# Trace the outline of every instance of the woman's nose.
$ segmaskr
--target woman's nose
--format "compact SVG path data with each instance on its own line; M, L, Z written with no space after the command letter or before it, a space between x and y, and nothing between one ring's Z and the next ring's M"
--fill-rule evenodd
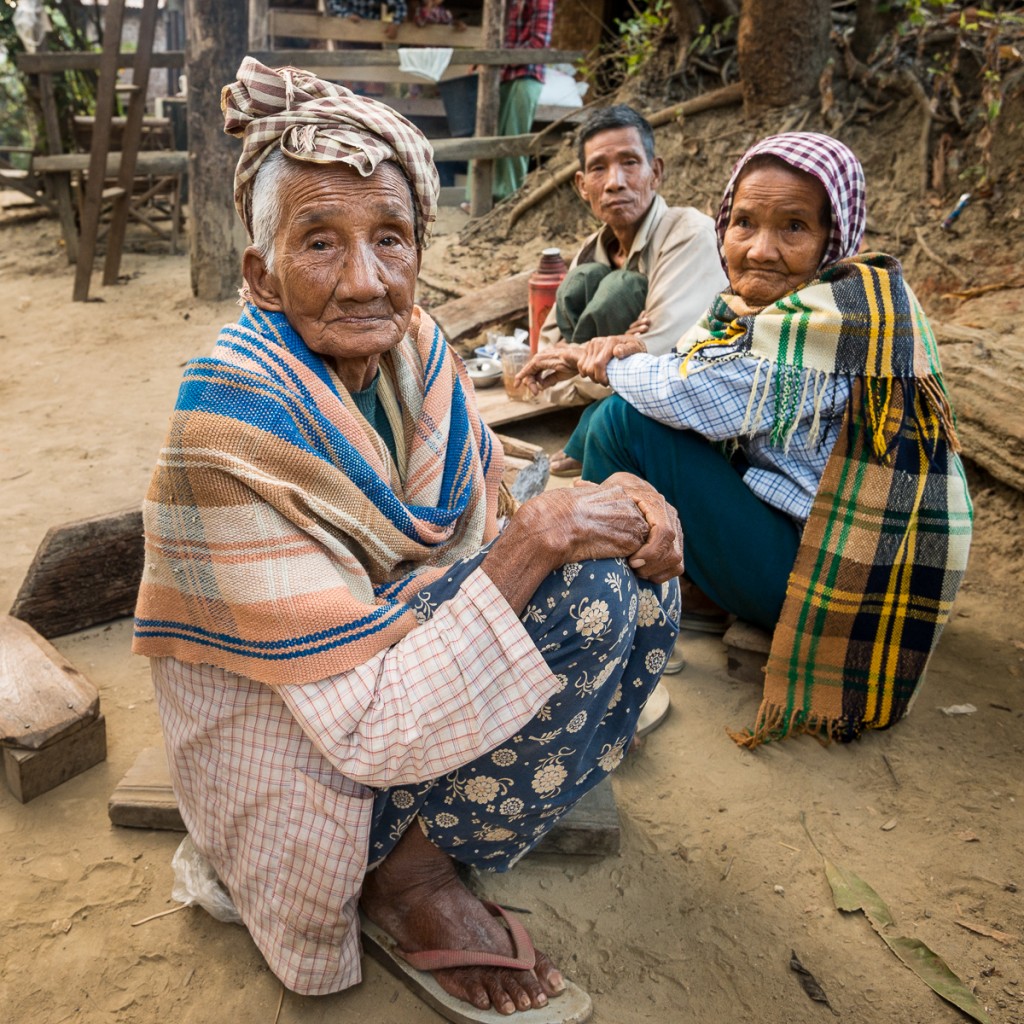
M751 239L747 252L748 258L757 261L772 261L778 258L779 252L777 241L773 232L763 229L756 232Z
M347 250L340 261L335 289L338 299L352 301L368 301L381 297L386 291L378 262L370 246L353 246Z

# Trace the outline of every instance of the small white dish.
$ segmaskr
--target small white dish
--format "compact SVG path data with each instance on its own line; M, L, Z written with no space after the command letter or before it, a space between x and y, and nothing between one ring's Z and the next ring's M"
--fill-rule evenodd
M466 361L467 371L476 388L483 388L492 386L502 379L502 365L497 359L483 358L473 358Z

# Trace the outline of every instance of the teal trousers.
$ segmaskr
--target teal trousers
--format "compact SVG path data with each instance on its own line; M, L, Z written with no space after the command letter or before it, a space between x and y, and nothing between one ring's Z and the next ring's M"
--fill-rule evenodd
M582 479L598 483L619 470L632 473L648 481L678 510L684 538L684 575L724 609L771 632L776 626L803 528L789 516L758 499L743 482L744 461L727 459L716 446L695 432L671 428L641 414L616 394L595 406L585 437Z

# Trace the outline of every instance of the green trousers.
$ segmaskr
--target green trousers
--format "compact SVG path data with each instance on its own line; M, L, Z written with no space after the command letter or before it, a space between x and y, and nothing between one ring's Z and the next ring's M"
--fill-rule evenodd
M531 76L501 83L498 130L499 136L525 134L531 131L540 94L543 84ZM499 159L495 163L492 191L495 200L503 200L521 187L528 171L528 157L524 155Z
M713 443L695 432L671 428L641 414L616 394L597 404L590 419L583 452L583 479L599 483L615 472L626 471L645 479L678 510L684 538L684 575L721 606L741 618L770 631L776 626L803 529L789 516L758 499L743 482L744 461L729 461Z
M622 334L645 308L648 282L646 277L634 271L613 268L605 264L592 262L578 265L568 273L557 291L555 312L560 334L566 341L583 343L597 337ZM563 450L567 456L582 462L585 440L591 417L600 404L600 400L587 406Z

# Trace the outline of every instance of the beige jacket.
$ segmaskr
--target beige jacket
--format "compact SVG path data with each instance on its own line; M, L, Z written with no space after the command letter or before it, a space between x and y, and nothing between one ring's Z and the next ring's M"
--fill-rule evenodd
M647 312L652 323L644 339L649 353L663 354L673 349L679 339L705 312L716 295L727 287L727 279L721 265L713 219L691 207L669 207L661 195L656 195L638 230L624 268L639 272L648 278ZM610 389L580 377L557 384L543 393L543 400L558 406L586 404L611 393ZM605 226L586 239L569 269L581 263L598 262L612 266L606 245L613 239L610 227ZM543 349L559 342L561 338L552 307L542 329L538 346Z

